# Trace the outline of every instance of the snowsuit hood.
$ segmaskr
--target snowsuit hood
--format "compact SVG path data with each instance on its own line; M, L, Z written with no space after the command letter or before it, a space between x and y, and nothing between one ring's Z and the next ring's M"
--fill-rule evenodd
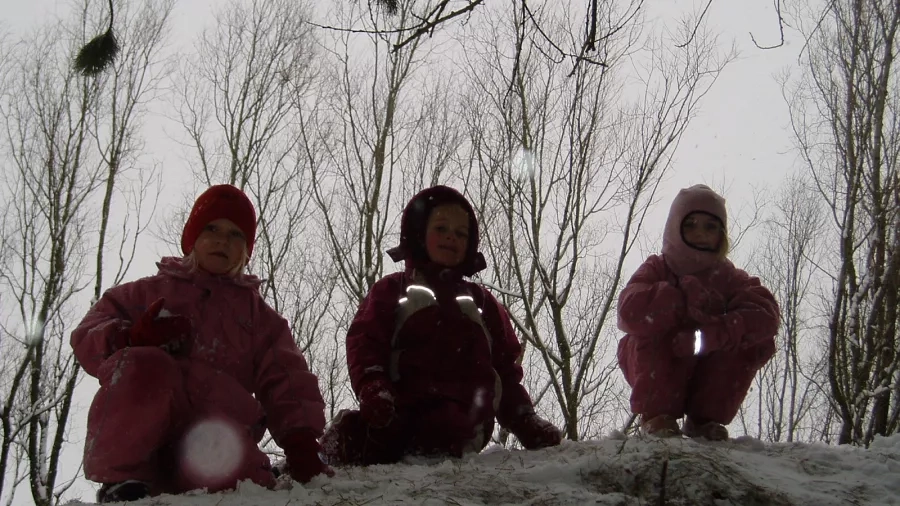
M702 212L715 217L721 222L727 236L727 213L724 198L707 186L699 184L687 188L681 189L671 204L667 221L664 227L662 253L669 268L678 276L693 274L706 270L721 262L721 258L717 252L703 251L692 247L685 242L681 230L682 223L687 216L695 212Z
M386 251L394 261L405 261L407 271L414 269L426 272L437 271L449 271L460 276L472 276L486 268L485 259L479 251L479 226L473 207L463 195L453 188L438 185L421 191L410 200L404 209L401 220L401 233L399 245ZM458 204L469 214L469 238L465 258L459 266L449 269L437 266L430 261L425 246L425 235L427 222L431 212L434 208L446 204Z

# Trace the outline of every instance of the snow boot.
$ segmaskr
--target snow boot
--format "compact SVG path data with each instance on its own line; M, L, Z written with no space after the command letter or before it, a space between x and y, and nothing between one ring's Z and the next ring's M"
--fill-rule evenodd
M120 483L103 484L98 491L97 496L97 503L102 504L116 502L136 501L148 496L150 491L149 487L146 483L135 480L128 480Z
M640 425L642 434L663 438L679 437L683 435L680 429L676 418L669 415L660 415L647 420L642 416L642 420Z
M698 423L689 417L687 417L684 423L683 431L686 436L692 438L702 437L710 441L725 441L729 439L729 434L727 428L721 424L711 421L703 423Z

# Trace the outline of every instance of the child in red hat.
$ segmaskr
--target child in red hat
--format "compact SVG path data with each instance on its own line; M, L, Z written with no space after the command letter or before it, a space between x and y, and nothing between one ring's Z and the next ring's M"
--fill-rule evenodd
M358 310L347 334L347 356L351 385L359 400L359 410L342 410L321 440L326 461L334 465L361 465L394 463L406 455L455 456L481 451L491 439L495 420L512 432L526 449L536 449L560 444L561 431L535 413L531 398L521 383L523 372L518 360L522 350L505 309L488 291L465 279L486 267L479 249L478 223L470 203L456 190L442 185L420 191L408 204L402 216L400 245L388 252L395 261L405 260L405 271L386 276L374 284Z
M334 474L320 459L317 439L324 429L324 404L317 381L294 341L287 322L264 301L259 292L260 279L243 272L253 251L257 215L247 195L232 185L216 185L199 196L184 227L181 244L185 257L163 257L157 274L109 289L94 305L70 337L77 359L86 372L99 379L100 386L89 411L84 456L85 477L102 484L98 493L99 503L133 500L162 493L179 493L203 487L211 491L233 489L239 481L250 480L266 488L276 485L269 459L257 446L267 428L285 453L288 473L302 483L319 474Z
M631 278L620 295L618 303L618 328L628 334L618 344L618 363L632 389L630 402L633 413L639 415L642 432L663 437L702 437L712 440L728 439L726 426L734 418L750 387L755 374L773 355L780 314L776 299L759 281L727 260L728 244L725 200L707 186L696 185L682 190L673 201L664 231L662 254L650 256ZM681 428L677 421L684 416L685 420Z

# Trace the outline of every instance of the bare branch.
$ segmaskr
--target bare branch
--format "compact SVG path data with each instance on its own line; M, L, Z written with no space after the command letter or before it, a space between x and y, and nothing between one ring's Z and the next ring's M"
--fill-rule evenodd
M785 41L784 34L785 21L782 12L781 0L773 0L774 5L778 22L779 32L780 37L779 42L773 45L761 46L757 41L752 32L749 32L751 40L756 47L763 50L774 49L783 46Z

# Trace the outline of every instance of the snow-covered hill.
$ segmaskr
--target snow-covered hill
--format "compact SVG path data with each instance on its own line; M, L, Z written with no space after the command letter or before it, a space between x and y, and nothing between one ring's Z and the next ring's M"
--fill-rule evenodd
M560 447L531 452L489 449L479 455L459 460L435 460L413 459L397 465L339 469L335 478L318 477L305 486L297 484L290 490L269 491L248 483L233 493L162 496L131 503L135 506L260 506L417 504L422 505L732 505L900 505L900 435L876 440L869 449L803 444L765 444L747 437L721 443L683 439L673 441L641 437L624 439L616 435L608 439L575 443L565 442ZM85 502L71 501L69 505L93 504L85 497Z

